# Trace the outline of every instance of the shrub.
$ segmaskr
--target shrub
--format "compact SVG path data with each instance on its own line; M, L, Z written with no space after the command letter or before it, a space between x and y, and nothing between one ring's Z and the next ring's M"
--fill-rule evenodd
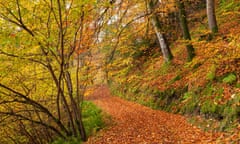
M86 101L82 104L83 111L82 113L83 121L87 135L88 136L92 135L93 134L104 126L104 122L103 122L101 110L95 105L92 102Z
M83 121L87 136L89 136L93 134L104 126L104 122L102 117L102 113L100 109L95 105L91 102L87 101L84 101L82 104L82 113ZM81 139L79 138L72 137L68 137L67 140L59 139L55 140L52 144L81 144Z

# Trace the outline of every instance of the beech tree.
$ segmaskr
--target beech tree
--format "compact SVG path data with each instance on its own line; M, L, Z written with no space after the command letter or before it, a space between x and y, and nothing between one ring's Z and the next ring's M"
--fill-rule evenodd
M207 6L206 10L207 8L207 13L208 21L209 29L210 29L212 33L216 33L218 32L218 28L217 23L215 11L215 0L206 0L207 5L205 6Z
M150 0L149 5L149 12L152 13L151 21L152 25L153 26L158 39L163 56L163 57L166 62L171 60L173 57L172 53L167 42L166 36L165 36L164 32L161 31L163 31L162 28L160 21L158 17L155 13L155 9L161 4L158 0Z
M184 39L189 41L191 40L191 36L189 31L187 17L185 8L184 3L184 1L182 0L176 0L176 3L179 10L179 17L180 23L183 33L183 35ZM195 54L194 51L193 45L189 43L186 46L188 54L188 61L191 61L193 58Z

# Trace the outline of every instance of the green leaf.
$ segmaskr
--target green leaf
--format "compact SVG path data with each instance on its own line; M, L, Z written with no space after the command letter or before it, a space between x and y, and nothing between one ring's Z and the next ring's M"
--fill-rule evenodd
M231 73L227 75L222 81L225 83L231 84L236 81L237 78L235 74Z

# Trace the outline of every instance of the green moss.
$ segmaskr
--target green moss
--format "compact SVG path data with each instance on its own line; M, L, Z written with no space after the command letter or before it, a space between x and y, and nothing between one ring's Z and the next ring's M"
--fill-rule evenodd
M177 76L173 78L173 79L169 81L169 84L171 84L181 79L181 77L182 76L178 75Z
M240 6L240 3L237 3L233 1L230 2L226 0L221 0L220 5L220 11L222 12L226 12L234 10L238 10Z
M159 70L161 75L167 74L171 65L171 64L170 60L169 62L165 62L161 67L160 70Z
M216 75L215 72L216 74L216 66L214 65L212 65L209 72L207 74L206 79L211 81L215 79Z
M236 83L236 88L240 88L240 83Z
M203 63L196 63L193 67L192 69L196 69L200 67L202 64Z
M208 100L202 104L201 109L200 108L201 113L206 114L212 114L216 112L217 106L218 105L214 104L214 102L210 100Z
M216 89L212 84L211 82L207 84L203 90L202 89L201 95L208 97L208 96L212 96L212 95L216 90Z
M240 109L238 107L232 106L226 106L223 112L224 119L221 121L219 129L220 130L222 131L231 129L232 127L233 129L234 124L233 124L236 119L238 118L238 114L240 113Z
M216 26L214 27L213 27L211 31L212 31L213 35L214 34L218 32L218 27Z
M80 139L80 138L69 137L67 140L59 139L58 139L51 144L81 144L82 143Z
M194 97L193 96L193 92L186 92L185 94L184 92L183 99L184 100Z
M188 103L181 108L181 112L183 113L190 114L192 113L193 115L193 113L197 108L198 106L196 101L190 101L192 102Z
M193 114L193 113L198 111L199 103L199 99L198 95L197 95L193 92L186 92L185 94L184 92L183 99L182 97L184 105L181 108L180 112L183 113L189 114Z

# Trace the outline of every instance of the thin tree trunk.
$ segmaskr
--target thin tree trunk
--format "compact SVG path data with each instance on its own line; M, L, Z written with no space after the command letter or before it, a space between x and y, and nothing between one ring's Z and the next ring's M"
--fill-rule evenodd
M71 77L69 72L67 71L65 74L66 80L66 84L68 88L69 95L71 103L71 105L73 112L74 116L74 120L77 126L77 129L81 136L81 139L84 141L88 140L87 139L85 130L83 124L81 114L81 108L80 110L78 106L79 104L78 102L77 104L73 96L73 90Z
M161 32L162 27L161 26L160 22L158 18L154 13L153 16L151 18L151 22L153 26L159 42L162 54L163 54L163 57L165 61L166 62L171 61L169 60L173 59L173 56L170 49L165 36L164 33ZM159 2L157 1L155 1L151 0L149 4L149 11L151 12L155 11L154 10L155 5Z
M216 33L218 32L218 28L217 23L215 12L215 0L206 0L207 5L205 6L207 6L206 10L207 8L207 13L208 21L209 29L210 29L212 33Z
M80 55L78 55L77 58L76 76L76 101L75 105L76 103L77 116L76 114L77 118L77 122L76 120L78 131L80 134L82 141L87 141L87 137L86 132L82 119L82 108L80 107L80 103L84 102L83 101L83 95L80 94L80 81L79 77L80 67ZM85 13L83 12L80 18L81 24L79 28L80 35L79 36L79 41L78 46L80 49L80 45L82 41L83 36L84 22L83 24L84 16Z
M77 87L76 89L77 109L79 113L78 116L79 121L77 122L79 133L80 131L81 138L84 142L85 141L87 140L87 136L86 133L82 119L82 112L80 106L79 106L82 101L82 96L80 94L80 90L79 92L80 87L79 80L80 62L80 58L78 55L77 62L76 77L76 81Z
M155 28L155 32L156 34L160 45L161 51L163 55L165 61L167 62L171 60L172 58L173 60L173 56L168 45L166 38L164 34L159 32L155 26L154 30Z
M79 132L80 132L81 137L82 141L87 141L87 137L84 125L82 119L82 115L80 110L79 112L78 118L79 120L77 122Z
M189 31L187 18L184 4L183 0L176 0L176 3L179 10L179 14L180 24L183 32L183 36L185 40L191 40L191 36ZM186 46L188 54L188 61L191 61L195 55L193 45L191 44L187 44Z

